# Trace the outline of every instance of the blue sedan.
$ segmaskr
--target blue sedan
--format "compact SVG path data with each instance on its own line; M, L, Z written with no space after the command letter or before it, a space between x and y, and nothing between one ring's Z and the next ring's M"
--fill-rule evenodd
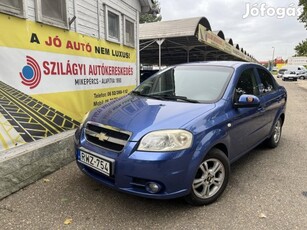
M76 160L81 171L103 184L120 191L148 198L165 199L184 197L187 202L193 205L207 205L217 200L226 188L230 174L230 164L238 159L264 141L271 148L277 147L281 138L282 127L284 123L287 97L286 89L279 85L268 71L259 64L239 62L199 62L177 65L164 69L146 80L128 95L105 104L89 112L75 134L75 148Z

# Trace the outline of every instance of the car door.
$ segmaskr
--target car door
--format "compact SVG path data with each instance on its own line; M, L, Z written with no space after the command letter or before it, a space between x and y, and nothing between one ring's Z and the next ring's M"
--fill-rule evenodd
M278 91L276 82L272 75L264 69L260 68L256 68L257 73L260 81L259 88L260 95L259 98L261 103L261 107L263 114L262 118L263 120L263 132L262 136L267 136L270 132L277 114L278 110L280 107L280 103L282 103L283 98Z
M234 160L254 147L261 140L263 133L262 126L263 128L264 123L262 119L264 113L261 106L260 107L244 108L236 108L232 109L231 120L229 124L231 127L229 131L230 139L231 155L232 153L231 160ZM250 67L242 71L240 75L236 84L233 99L233 104L237 101L242 94L248 94L258 96L260 95L259 88L259 82L257 79L257 75L254 68Z

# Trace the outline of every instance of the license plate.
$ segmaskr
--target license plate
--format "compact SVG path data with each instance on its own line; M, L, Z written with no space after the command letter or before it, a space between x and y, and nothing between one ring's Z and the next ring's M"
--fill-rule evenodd
M100 172L108 176L111 176L112 170L112 164L111 162L100 157L98 157L94 155L80 150L80 156L78 161Z

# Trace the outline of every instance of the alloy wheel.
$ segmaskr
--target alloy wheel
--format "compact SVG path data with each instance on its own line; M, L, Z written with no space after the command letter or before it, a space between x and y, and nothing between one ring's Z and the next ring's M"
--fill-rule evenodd
M209 198L213 196L219 191L223 184L225 177L225 170L224 166L220 160L214 158L210 158L210 159L205 160L199 167L196 175L192 185L192 188L196 196L202 199L207 198Z
M274 136L273 136L275 143L279 142L281 135L281 122L282 121L278 120L275 125L274 132Z

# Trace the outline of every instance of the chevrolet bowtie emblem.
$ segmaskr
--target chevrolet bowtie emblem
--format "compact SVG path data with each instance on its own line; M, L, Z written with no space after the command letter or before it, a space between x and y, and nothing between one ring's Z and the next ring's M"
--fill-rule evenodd
M106 134L101 132L101 133L95 135L95 137L96 137L101 141L107 141L109 138Z

